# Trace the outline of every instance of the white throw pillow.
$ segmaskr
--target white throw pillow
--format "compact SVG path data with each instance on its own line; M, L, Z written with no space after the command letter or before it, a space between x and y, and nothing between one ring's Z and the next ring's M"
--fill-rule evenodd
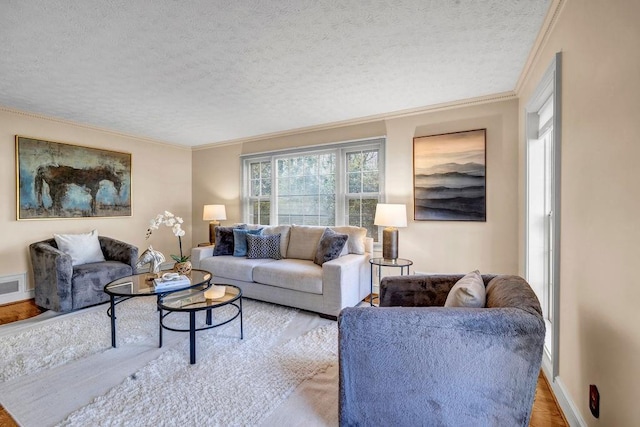
M486 296L486 290L481 276L478 270L469 273L459 280L452 288L448 294L445 304L445 307L462 307L481 308L485 306Z
M335 226L330 228L335 231L342 234L347 234L348 236L347 244L344 247L341 256L348 253L361 255L365 253L365 238L367 233L367 229L362 227L352 226Z
M59 249L65 253L71 256L73 266L90 263L105 261L99 242L97 229L88 233L78 234L54 234L54 238Z

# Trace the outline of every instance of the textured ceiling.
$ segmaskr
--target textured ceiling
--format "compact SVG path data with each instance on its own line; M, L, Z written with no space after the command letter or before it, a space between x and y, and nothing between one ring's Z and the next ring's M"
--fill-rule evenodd
M0 105L7 107L176 144L195 146L383 114L513 90L549 7L549 0L260 0L249 1L103 0L1 0L0 5Z

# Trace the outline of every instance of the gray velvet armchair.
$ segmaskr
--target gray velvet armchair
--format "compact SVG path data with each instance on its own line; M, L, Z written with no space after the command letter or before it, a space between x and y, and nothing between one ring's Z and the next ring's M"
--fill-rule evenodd
M35 303L41 307L60 312L70 311L107 301L110 297L104 293L103 288L109 282L122 277L133 274L136 270L135 266L138 256L138 248L124 242L103 236L98 236L100 244L105 261L72 266L71 257L58 249L55 240L51 239L31 244L29 248L34 276L35 292Z
M443 308L449 290L462 275L416 276L385 277L381 283L380 307L356 307L343 309L339 317L339 370L340 376L339 413L341 425L450 426L528 426L542 357L545 327L538 299L526 281L518 276L482 276L487 292L487 308Z

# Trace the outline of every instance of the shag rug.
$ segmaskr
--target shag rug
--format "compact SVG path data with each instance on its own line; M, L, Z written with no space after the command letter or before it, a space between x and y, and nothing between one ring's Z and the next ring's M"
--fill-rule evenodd
M2 363L0 370L0 403L22 425L127 425L144 426L173 425L268 425L275 422L302 425L313 419L315 425L337 425L337 323L298 310L250 300L243 300L244 340L239 338L239 319L218 328L197 332L197 364L189 365L189 333L164 331L165 342L162 349L157 349L158 319L154 298L135 298L117 305L118 349L110 348L110 327L105 305L11 328L0 327L0 359ZM187 328L188 314L174 313L167 317L174 327ZM214 317L222 318L232 312L214 311ZM198 324L204 325L204 313L199 313ZM290 417L283 416L279 411L285 411Z

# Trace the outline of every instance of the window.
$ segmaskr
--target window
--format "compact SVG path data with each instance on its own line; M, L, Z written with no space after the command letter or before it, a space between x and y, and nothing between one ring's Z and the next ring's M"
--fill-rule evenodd
M373 225L376 205L382 196L384 138L303 149L247 156L243 157L243 218L246 222L264 224L288 224L329 226L336 225L352 225L367 228L369 236L377 240L377 227Z

